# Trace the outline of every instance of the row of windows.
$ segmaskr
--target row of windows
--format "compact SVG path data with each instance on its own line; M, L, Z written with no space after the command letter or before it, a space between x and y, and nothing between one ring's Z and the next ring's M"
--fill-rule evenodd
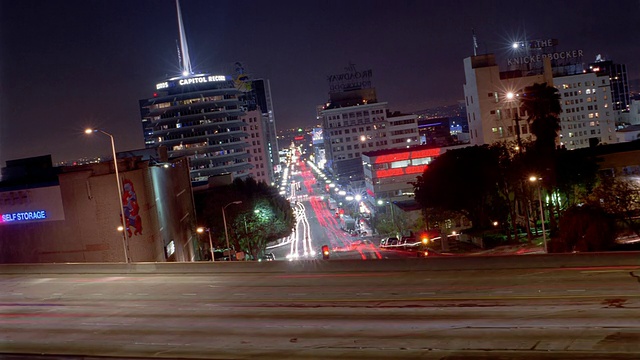
M349 120L344 120L344 122L329 122L328 124L330 128L335 127L349 126L353 126L363 124L367 124L372 123L372 120L368 118L363 118L365 119ZM373 123L385 122L383 117L379 117L379 118L374 117L373 119ZM384 127L384 124L382 124L382 127ZM381 125L376 125L379 126Z
M234 110L238 109L238 105L230 105L228 106L212 107L208 108L194 109L182 109L179 111L169 111L164 113L159 117L162 119L172 118L175 117L192 115L210 113Z
M596 127L600 126L600 122L598 121L592 121L588 123L589 124L585 123L569 124L565 126L564 124L562 127L564 129L576 129L585 127L586 129L587 125L590 127Z
M563 84L561 85L562 89L580 88L583 87L583 83L582 82L578 82L578 83L567 84ZM595 86L597 82L593 81L586 81L584 84L585 88L587 86ZM605 80L603 78L602 83L603 84L605 84Z
M372 167L373 170L384 170L396 168L404 168L408 166L426 165L432 162L435 157L424 157L426 158L408 159L409 160L396 161L388 163L373 164Z
M175 123L171 124L165 124L153 126L155 131L166 130L178 128L182 128L203 125L219 123L223 123L225 122L238 120L238 116L227 116L229 117L224 117L213 119L208 119L206 118L202 119L198 119L187 121L179 121ZM152 120L157 120L160 118L156 118Z
M257 156L253 158L253 161L257 162L262 161L263 161L263 157L261 156ZM264 166L264 165L259 163L259 164L256 165L257 168L263 168ZM250 162L252 162L252 160L250 157L248 160ZM250 153L248 150L247 153Z
M602 130L598 129L593 129L588 132L589 131L580 131L573 133L574 132L569 132L568 136L571 137L578 137L583 136L600 134Z
M213 160L208 163L201 163L197 165L189 167L192 170L209 169L213 169L221 167L230 166L237 164L244 163L245 163L244 159L230 159L226 161L216 162L213 161Z
M351 142L371 140L371 139L375 138L377 139L386 137L386 133L375 133L373 136L370 134L358 136L349 137L341 138L332 138L331 141L332 144L337 144L345 142Z
M348 151L353 150L366 149L368 144L369 149L370 148L379 147L388 145L388 143L385 139L384 141L376 141L374 147L374 142L365 143L359 144L350 145L346 145L346 150ZM345 150L345 146L336 146L332 148L334 152L346 151Z
M180 101L169 102L159 103L154 105L149 108L152 110L165 108L173 106L177 106L188 105L203 102L219 101L223 100L234 99L238 99L233 95L216 95L218 96L213 96L198 98L189 99Z
M389 134L392 136L403 135L407 134L411 134L415 133L417 129L406 129L402 130L399 130L393 131Z
M414 124L416 123L416 119L406 119L408 120L392 121L388 121L390 122L390 126L397 126L409 124Z
M492 132L494 136L501 137L511 137L516 136L515 132L514 132L516 128L513 126L508 126L506 129L506 134L504 127L500 126L501 127L492 127ZM522 125L520 125L520 130L521 128L520 134L523 135L527 135L530 131L530 127L526 124ZM477 133L476 131L476 135L477 137Z
M234 127L236 128L218 129L211 131L207 131L203 130L187 132L180 133L174 134L169 133L163 137L159 137L157 141L162 141L182 139L187 139L197 137L205 136L209 136L221 133L227 132L240 131L240 127Z

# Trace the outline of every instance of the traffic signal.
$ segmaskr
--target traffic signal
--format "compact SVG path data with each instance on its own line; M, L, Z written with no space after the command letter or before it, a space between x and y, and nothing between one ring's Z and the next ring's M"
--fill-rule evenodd
M324 260L329 259L329 249L328 245L323 245L322 248L322 256Z

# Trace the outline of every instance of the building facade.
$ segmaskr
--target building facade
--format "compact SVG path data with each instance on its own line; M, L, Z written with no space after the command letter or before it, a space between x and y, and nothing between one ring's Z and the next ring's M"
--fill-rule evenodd
M530 124L526 121L528 115L520 109L518 97L527 87L537 83L544 83L557 89L561 99L561 111L559 115L561 128L556 145L574 149L615 142L615 113L612 108L610 78L603 73L585 70L581 64L575 64L552 67L550 58L544 57L542 61L543 65L533 70L515 69L501 72L492 53L470 57L464 60L466 82L464 88L471 145L491 144L500 141L518 143L519 138L522 141L532 139Z
M421 145L407 148L381 150L366 152L362 155L367 195L375 199L383 199L387 201L401 201L413 199L414 189L412 183L416 181L418 176L422 175L432 161L447 151L464 147L469 145L464 145L445 147L435 147L431 145Z
M260 110L249 111L241 118L246 125L243 130L249 135L247 139L248 146L245 151L251 156L246 160L253 166L249 171L250 176L259 182L264 182L270 185L273 181L273 166L271 161L269 144L264 135L264 128L268 125Z
M386 102L365 102L359 105L340 107L334 107L330 105L321 111L321 115L323 122L323 138L327 166L335 177L348 179L352 181L362 180L364 177L362 160L361 156L363 152L386 149L397 149L419 144L419 137L417 119L417 115L389 114Z
M136 157L117 158L122 187L121 191L123 208L120 209L119 195L112 161L76 166L53 168L49 156L34 159L23 159L7 162L7 167L3 169L3 181L0 185L0 263L126 262L125 252L131 262L195 261L202 259L203 253L197 237L188 161L184 158L161 163ZM126 239L122 229L122 213L126 222Z
M170 159L185 157L190 161L190 177L195 186L207 183L209 177L230 173L235 177L247 177L252 166L248 161L249 155L246 151L248 134L244 131L245 124L241 118L245 113L245 102L241 98L243 94L227 76L203 74L172 78L156 85L157 90L152 98L140 100L140 105L145 146L149 148L166 146Z
M554 81L561 97L561 109L560 120L561 130L559 136L560 145L569 149L575 149L594 146L602 144L612 144L617 142L615 131L615 112L612 107L611 98L611 91L609 77L601 73L589 72L575 75L556 77Z

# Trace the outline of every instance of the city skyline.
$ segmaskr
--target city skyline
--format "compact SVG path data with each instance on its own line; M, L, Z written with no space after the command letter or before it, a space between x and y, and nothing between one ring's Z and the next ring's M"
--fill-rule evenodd
M583 1L577 4L545 1L523 7L504 1L481 2L357 1L313 1L305 3L286 1L246 3L223 1L181 0L181 6L193 71L230 76L236 62L241 62L252 78L271 80L277 129L314 126L316 106L327 101L329 89L327 76L342 72L350 63L363 70L371 68L379 101L388 102L391 110L409 112L456 103L463 98L463 59L474 54L472 32L476 33L478 54L489 52L496 53L500 67L505 68L512 41L528 39L559 39L558 51L584 50L583 63L590 63L599 53L608 60L627 65L630 81L640 79L640 51L633 29L634 17L640 10L640 1L624 0L604 8L599 1ZM3 54L0 64L0 166L13 159L50 154L56 162L109 154L109 141L82 134L85 127L97 127L113 133L118 151L144 148L138 101L153 95L155 84L179 73L177 43L179 36L174 0L150 1L2 1L0 5L0 48Z

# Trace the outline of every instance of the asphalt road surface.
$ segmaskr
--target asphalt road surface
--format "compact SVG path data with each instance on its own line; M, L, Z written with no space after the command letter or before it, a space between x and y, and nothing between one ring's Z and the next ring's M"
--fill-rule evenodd
M486 269L488 260L500 268L502 258L472 260L484 266L464 265L446 266L457 259L437 259L431 267L414 265L434 260L307 262L304 271L285 270L291 263L207 263L189 265L189 271L151 271L168 265L153 265L96 273L115 265L84 266L83 271L65 274L40 269L6 272L0 265L0 354L34 354L19 358L31 358L38 354L129 357L240 359L488 359L640 359L640 265L562 267L529 265L535 257L527 256L519 268L512 259L509 269Z

